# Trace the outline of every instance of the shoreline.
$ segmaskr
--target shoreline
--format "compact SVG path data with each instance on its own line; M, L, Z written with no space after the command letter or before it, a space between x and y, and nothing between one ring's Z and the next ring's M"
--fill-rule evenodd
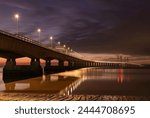
M40 94L32 93L10 93L0 92L0 101L150 101L150 96L127 96L111 95L71 95L65 96L57 94L46 94L44 93Z

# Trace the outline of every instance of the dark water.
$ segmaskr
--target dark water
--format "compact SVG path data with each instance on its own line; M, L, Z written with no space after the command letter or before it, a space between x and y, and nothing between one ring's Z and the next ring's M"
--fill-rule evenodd
M145 96L150 95L150 70L132 70L114 69L110 69L112 70L106 69L91 69L93 70L88 70L87 75L87 79L83 82L78 87L74 92L73 90L73 94L82 94L86 95L90 94L99 95L147 95Z
M72 71L64 72L55 74L47 75L43 75L42 77L38 77L25 80L19 80L14 82L8 83L4 83L1 70L0 79L0 91L9 92L18 92L39 93L56 93L66 95L74 94L85 95L132 95L145 96L149 96L150 94L150 70L148 69L108 69L90 68L86 68L84 69L80 69Z

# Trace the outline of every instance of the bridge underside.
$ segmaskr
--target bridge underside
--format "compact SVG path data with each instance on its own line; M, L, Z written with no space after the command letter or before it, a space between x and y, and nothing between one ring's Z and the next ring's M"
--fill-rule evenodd
M8 82L15 81L17 76L20 79L24 79L32 77L41 76L43 73L48 74L58 72L62 72L67 70L71 70L80 68L89 67L93 67L110 68L108 69L115 68L123 68L134 67L129 65L124 64L114 63L102 63L86 61L74 61L66 60L68 61L68 65L66 67L64 64L64 60L58 60L58 64L57 66L53 66L51 65L53 58L47 58L45 61L45 65L44 70L41 66L40 63L40 59L38 58L31 58L31 60L30 65L26 66L24 65L20 66L16 65L16 58L18 58L23 57L23 56L13 53L12 53L8 51L0 51L0 56L6 58L7 60L3 70L3 76L4 82Z
M8 51L0 50L0 57L8 59L6 58L20 58L25 57L23 55L12 52Z

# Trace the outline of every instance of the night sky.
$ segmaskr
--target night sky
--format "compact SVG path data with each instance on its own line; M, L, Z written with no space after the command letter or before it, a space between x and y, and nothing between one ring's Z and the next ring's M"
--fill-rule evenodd
M135 55L150 56L150 0L0 0L0 29L8 31L14 33L16 32L16 23L14 17L15 12L20 14L19 25L20 33L35 39L38 40L37 28L41 28L42 42L46 44L48 43L49 36L53 36L55 41L55 42L59 41L71 47L75 50L82 53L95 54L120 54Z

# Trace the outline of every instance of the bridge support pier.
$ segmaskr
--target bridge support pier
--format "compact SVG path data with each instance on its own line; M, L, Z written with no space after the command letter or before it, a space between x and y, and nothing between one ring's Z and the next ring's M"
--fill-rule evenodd
M69 67L73 67L74 66L74 62L68 61L68 65Z
M70 70L74 68L75 68L74 63L75 62L69 61L68 62L68 69Z
M51 60L46 60L45 66L48 67L52 66L51 65Z
M69 66L71 65L65 66L64 65L64 60L58 60L59 62L58 61L58 66L51 66L51 61L50 60L46 60L46 67L45 65L44 70L45 74L49 74L57 72L61 72L67 70L71 69L70 68ZM68 60L68 62L69 62L69 61Z
M46 59L44 70L45 75L46 74L48 74L52 73L52 70L51 59ZM53 66L53 68L54 68L54 67Z
M37 60L33 59L31 61L31 65L16 65L16 63L15 58L8 58L6 62L6 64L3 69L3 79L5 83L7 83L13 81L24 79L28 78L33 77L41 76L43 74L42 72L42 68L41 68L39 59L35 59Z
M92 62L89 62L89 67L92 67Z
M85 67L88 67L88 62L85 62Z
M40 59L34 58L32 58L30 64L31 68L31 72L32 71L34 75L42 75L43 73L42 68L40 64Z
M16 64L15 58L8 58L6 62L6 66L5 64L4 69L6 69L11 70L15 68Z
M32 75L37 76L41 76L43 74L43 70L40 64L40 59L34 58L32 58L30 63L30 67L31 69Z
M75 68L80 68L81 67L80 62L76 61L74 64Z
M64 65L64 61L63 60L59 60L59 64L58 65L59 67L63 67Z

